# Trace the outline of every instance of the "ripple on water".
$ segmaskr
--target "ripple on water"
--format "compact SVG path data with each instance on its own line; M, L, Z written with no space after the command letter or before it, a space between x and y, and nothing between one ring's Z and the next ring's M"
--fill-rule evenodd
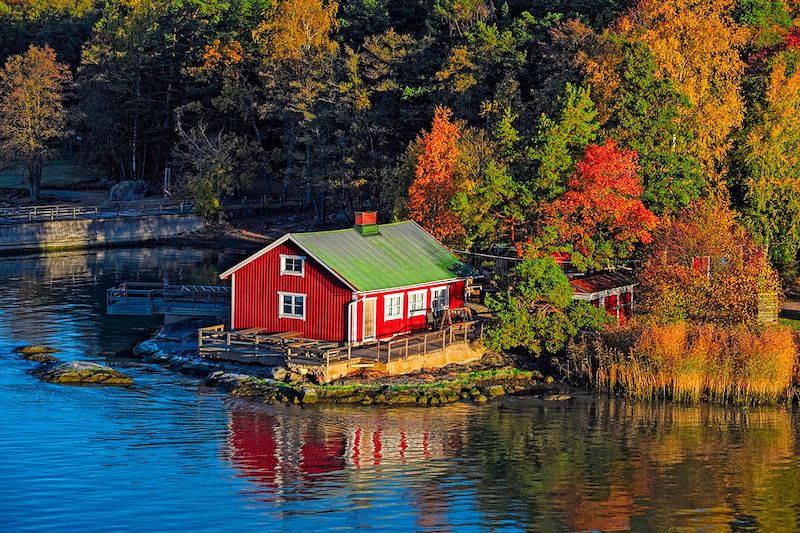
M59 358L99 360L127 348L157 327L157 319L104 316L104 289L125 279L208 280L242 256L193 249L149 248L0 259L0 409L0 530L148 531L377 530L420 531L464 530L527 531L667 531L727 530L800 531L800 468L797 461L797 415L785 409L746 410L674 406L587 399L558 405L512 398L482 406L459 404L434 409L268 406L228 398L191 378L137 362L113 360L137 381L133 388L67 387L41 383L28 373L32 365L10 352L20 344L53 344L63 349Z

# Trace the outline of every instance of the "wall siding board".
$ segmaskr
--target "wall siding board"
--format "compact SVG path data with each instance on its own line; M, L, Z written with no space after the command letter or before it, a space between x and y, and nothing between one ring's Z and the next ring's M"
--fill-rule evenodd
M300 249L287 242L279 246L235 272L236 281L233 316L235 320L232 327L236 329L259 327L271 333L300 331L304 337L329 341L347 341L346 319L347 305L352 299L352 291L310 257L306 259L304 276L280 275L280 254L306 256ZM278 317L278 292L306 293L306 320Z
M315 260L310 257L306 258L304 277L280 274L280 258L281 254L306 256L304 252L290 242L285 242L235 272L235 283L232 289L232 329L259 327L270 333L300 331L304 337L329 341L345 342L349 340L348 307L353 298L353 292ZM408 317L409 298L408 293L426 289L426 306L431 306L431 289L449 285L449 308L455 308L464 306L465 280L458 280L453 282L429 285L422 288L393 289L359 296L357 307L357 338L353 340L359 343L363 336L363 300L364 296L376 298L376 330L378 339L386 339L402 333L426 329L426 315ZM278 292L306 293L306 320L278 317ZM403 293L403 312L401 319L385 320L384 296Z
M431 301L431 290L440 287L449 286L449 305L450 309L464 306L465 286L465 280L459 280L453 282L427 286L422 288L411 288L399 290L393 289L377 293L371 293L365 296L376 298L376 331L379 339L387 339L396 335L426 329L426 314L413 317L408 317L409 299L408 293L426 289L426 304L430 309ZM403 294L403 313L400 319L385 320L385 295ZM359 341L363 336L363 297L360 297L358 305L358 321L357 328Z

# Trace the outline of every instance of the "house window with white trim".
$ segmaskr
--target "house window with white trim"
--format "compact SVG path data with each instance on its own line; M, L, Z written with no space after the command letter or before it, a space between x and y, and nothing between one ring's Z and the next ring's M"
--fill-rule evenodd
M303 276L304 272L305 258L301 256L287 255L282 254L280 257L281 265L281 275L286 275Z
M426 290L421 290L408 293L409 299L409 317L424 315L426 312Z
M385 313L384 318L386 320L402 319L403 311L403 294L394 294L392 295L386 295L384 298Z
M279 307L279 318L285 318L300 319L305 320L306 306L305 302L306 298L305 294L278 292L279 297L278 301Z
M446 285L445 287L439 287L431 289L431 307L433 311L438 312L447 309L449 306L449 289Z

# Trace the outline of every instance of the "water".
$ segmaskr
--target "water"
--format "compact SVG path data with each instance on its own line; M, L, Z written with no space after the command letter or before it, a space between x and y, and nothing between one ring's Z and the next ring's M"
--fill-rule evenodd
M796 413L781 408L752 410L646 405L586 397L567 404L548 404L530 399L510 398L483 406L460 404L434 409L266 406L229 398L194 379L149 365L112 356L155 330L159 319L104 316L104 289L126 279L208 282L244 254L168 248L152 248L70 253L28 258L0 258L0 531L48 530L69 531L285 531L365 529L410 531L475 530L512 531L795 531L800 529L800 466L797 459L798 421ZM33 366L10 352L14 346L33 343L58 345L63 359L87 359L119 365L137 381L134 388L68 387L41 383L28 373Z

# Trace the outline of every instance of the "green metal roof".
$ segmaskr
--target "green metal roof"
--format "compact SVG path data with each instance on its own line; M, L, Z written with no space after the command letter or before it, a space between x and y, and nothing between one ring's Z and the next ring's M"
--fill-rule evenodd
M405 222L379 225L379 234L364 236L353 228L329 231L291 234L290 238L346 280L359 291L369 291L416 285L457 278L477 275L477 271L462 262L448 249L414 222Z

